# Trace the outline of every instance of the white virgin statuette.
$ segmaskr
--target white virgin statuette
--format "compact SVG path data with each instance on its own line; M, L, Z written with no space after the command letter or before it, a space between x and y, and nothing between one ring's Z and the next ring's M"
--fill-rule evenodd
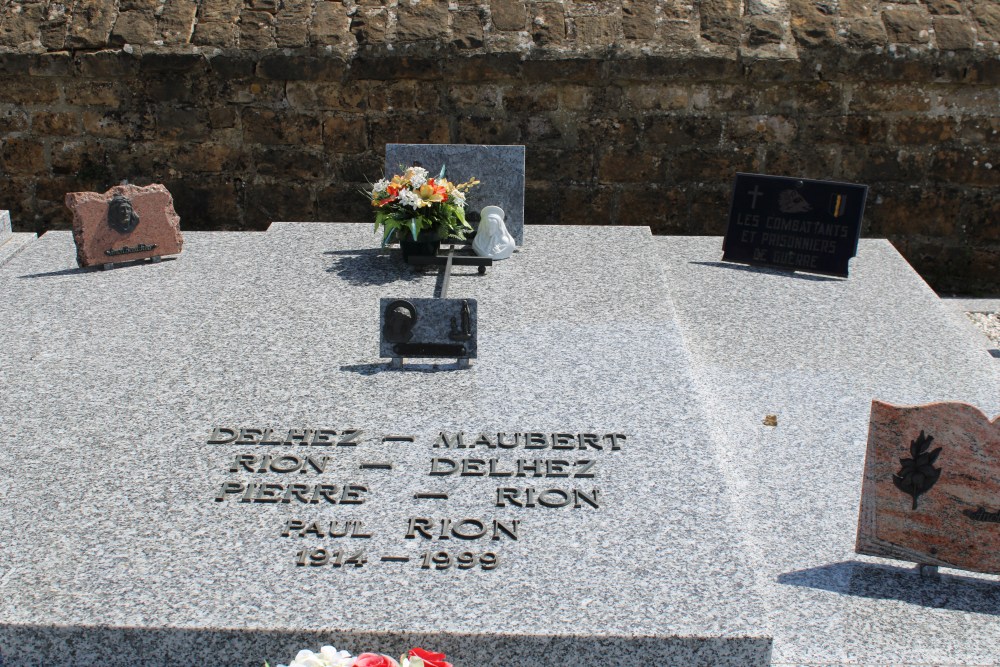
M499 206L487 206L481 210L481 218L476 235L471 245L477 255L497 260L509 258L514 252L516 243L504 224L504 212Z

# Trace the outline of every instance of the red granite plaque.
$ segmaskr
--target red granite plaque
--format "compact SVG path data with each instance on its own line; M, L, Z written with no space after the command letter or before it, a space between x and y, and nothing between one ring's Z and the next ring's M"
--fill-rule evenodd
M1000 416L992 421L975 407L961 403L937 403L921 406L901 407L873 400L871 412L856 551L866 554L1000 575Z
M144 187L131 185L115 186L103 194L92 192L67 193L64 204L73 211L73 234L77 249L78 264L82 267L124 262L181 253L183 241L179 226L180 220L174 209L171 195L163 185L156 184Z

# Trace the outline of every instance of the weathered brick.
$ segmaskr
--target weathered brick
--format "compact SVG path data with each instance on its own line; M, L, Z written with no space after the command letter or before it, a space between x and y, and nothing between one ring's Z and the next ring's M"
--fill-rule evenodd
M755 16L749 18L746 23L747 43L751 46L758 46L783 42L784 29L781 21L777 19L766 16Z
M727 122L727 138L734 143L742 145L748 142L764 142L770 144L789 144L796 138L797 126L795 119L787 116L750 116L748 117L731 117Z
M155 16L149 12L132 10L119 13L110 38L110 42L115 45L120 45L125 43L140 44L147 44L158 38L157 26Z
M614 219L614 198L616 193L614 188L610 186L567 186L554 193L558 197L554 213L558 216L553 222L557 224L600 224L604 221Z
M450 143L450 136L448 120L439 114L399 114L390 118L369 120L369 125L371 132L371 148L377 152L383 152L385 143Z
M629 86L625 92L626 100L632 108L645 111L652 110L658 111L683 109L687 107L690 97L690 92L688 88L683 86L666 84L655 84L643 85Z
M566 37L566 27L564 7L560 4L536 2L529 5L530 26L529 28L533 42L539 46L554 46L562 44Z
M59 97L59 90L57 85L49 79L18 79L4 81L2 85L2 102L9 103L27 105L47 104L56 101Z
M320 122L315 116L293 112L277 112L269 110L244 109L241 118L244 142L250 144L282 145L322 144L322 131Z
M357 189L360 183L346 183L336 182L325 187L321 188L317 195L317 215L319 219L327 221L340 221L371 222L374 218L370 203L358 193Z
M44 147L40 141L18 138L8 138L3 140L0 149L0 160L6 173L13 175L30 175L44 173L46 168L45 162Z
M642 136L642 141L651 145L662 145L668 149L674 149L679 147L694 146L718 145L721 139L723 123L721 118L714 116L654 116L646 118Z
M956 214L962 207L962 193L954 189L938 187L901 186L879 189L879 196L881 203L870 206L871 226L871 233L888 236L911 233L934 237L949 236L955 232L959 218Z
M961 123L960 136L963 141L970 145L993 144L1000 143L1000 116L984 117L966 116L962 118Z
M328 150L338 153L357 153L367 149L367 128L364 116L358 115L354 116L328 116L323 123L323 141Z
M200 45L224 47L234 47L238 44L239 28L236 22L220 21L199 21L192 36L192 43Z
M499 86L475 84L460 84L458 85L450 85L447 90L447 98L451 108L461 111L472 111L494 109L500 108L501 104L502 93Z
M526 155L526 179L542 182L549 181L556 175L561 182L579 183L583 182L590 183L595 181L593 152L588 149L544 148L537 148L533 146Z
M654 4L644 0L622 0L622 29L624 37L631 40L650 40L654 38L656 13Z
M197 0L166 0L159 21L159 26L164 43L168 45L175 44L185 44L190 42L194 28L194 24L198 6Z
M138 114L130 113L85 111L82 115L84 131L91 136L121 139L138 136L142 130L142 120Z
M740 39L740 4L738 0L703 0L699 3L700 17L700 33L703 38L713 43L730 46L736 46Z
M184 141L176 144L165 142L165 146L169 147L171 158L170 163L171 169L183 173L210 173L214 174L246 170L248 159L241 147L215 142L196 142Z
M865 50L883 46L888 38L883 21L877 18L860 18L847 23L847 31L846 42L852 49Z
M574 20L577 47L583 48L602 48L610 46L619 40L619 36L622 31L621 18L617 13L609 13L590 16L578 16Z
M166 180L165 184L173 197L175 209L181 219L185 230L219 230L243 228L240 222L240 206L237 183L230 177L202 174L195 177Z
M607 149L598 157L597 168L597 176L600 183L626 183L659 182L663 180L663 162L661 154L640 150L621 150L616 148Z
M943 117L926 118L920 117L902 119L896 123L895 136L900 143L907 144L936 144L953 140L956 135L956 123L953 118Z
M805 149L797 149L784 146L770 146L766 148L763 164L763 170L769 174L802 177L823 180L853 180L843 175L840 152L837 147L828 145L810 145Z
M0 135L7 135L28 130L29 126L29 114L24 109L8 107L0 110Z
M519 0L489 0L490 13L494 29L502 31L520 31L526 29L526 11L524 3Z
M306 181L315 181L331 173L331 166L330 155L324 151L302 150L297 148L261 147L254 151L254 160L258 174L277 177L300 179Z
M882 16L886 29L889 41L906 44L918 44L930 42L929 30L930 26L930 18L925 10L913 8L899 8L883 10Z
M49 112L43 111L32 114L32 130L36 135L51 136L65 136L79 133L80 121L77 113L71 112Z
M965 148L943 149L934 152L932 167L929 171L929 176L932 180L979 186L1000 187L1000 149L989 147L963 147Z
M937 16L933 22L936 46L943 50L965 50L972 49L975 44L975 36L964 18L947 16L949 17Z
M882 86L860 85L854 89L850 104L850 110L856 112L928 111L931 106L931 95L917 86Z
M505 117L481 116L462 116L458 119L455 139L456 143L482 144L515 144L521 142L521 130L517 123Z
M335 170L335 175L340 181L369 184L382 175L384 164L381 157L370 154L343 155L338 158Z
M316 46L339 46L351 44L357 41L351 30L351 21L343 4L339 2L324 1L316 3L314 13L309 30L310 43ZM377 14L365 11L361 13L370 23ZM383 22L382 27L383 34L385 27Z
M274 38L274 16L265 12L244 11L241 15L239 22L239 46L244 49L259 50L271 49L277 47Z
M0 46L15 47L31 42L35 37L46 16L45 7L43 3L29 4L19 2L15 3L3 3L0 9Z
M76 0L74 6L68 34L68 45L77 48L99 48L107 45L117 13L117 9L114 3L110 3L103 0Z
M349 22L349 29L359 44L370 44L379 43L385 41L388 22L388 12L384 9L369 9L365 8L356 12Z
M400 3L397 8L397 19L396 36L398 40L404 42L437 39L447 34L449 21L448 0L422 0L414 5L408 2Z
M247 229L265 230L272 222L283 219L302 221L310 221L317 220L314 196L310 186L296 181L282 180L276 182L272 179L258 178L249 182L245 187L244 222Z
M726 174L727 181L737 172L759 172L759 164L756 158L756 150L752 147L741 147L737 149L700 148L678 152L667 164L665 177L669 182L710 181L717 179L719 174Z
M551 111L558 108L558 92L548 86L516 86L503 90L503 106L508 112L517 113L536 113L542 111Z
M287 100L293 107L307 109L332 109L346 111L365 111L368 107L369 87L366 82L355 82L348 84L321 82L311 82L289 81L286 88Z
M962 4L963 0L924 0L924 3L932 14L941 15L958 15L962 14Z
M452 13L452 33L451 44L460 49L474 49L483 46L484 40L484 34L482 17L478 11L461 11Z
M981 1L973 6L971 12L977 23L980 40L987 40L1000 41L1000 5L993 2L989 2Z

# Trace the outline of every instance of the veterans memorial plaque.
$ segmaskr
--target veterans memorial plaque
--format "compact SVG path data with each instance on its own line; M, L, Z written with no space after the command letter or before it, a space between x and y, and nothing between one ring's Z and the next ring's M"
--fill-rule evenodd
M723 244L723 260L728 261L847 277L849 260L856 255L863 212L868 188L863 185L738 173L735 179L727 231Z
M163 185L156 184L143 187L132 185L115 186L103 194L92 192L67 193L64 204L73 211L73 236L76 243L78 264L82 267L106 265L181 253L183 240L179 225L180 220L174 209L172 197Z
M427 169L430 174L436 176L442 167L446 168L445 178L455 183L460 183L474 177L481 182L469 191L466 210L471 222L486 205L499 206L506 214L505 225L518 246L523 245L524 224L525 146L505 145L489 146L485 145L421 144L386 144L385 177L389 178L401 168L418 165Z
M872 404L856 550L860 553L1000 575L1000 416L992 421L975 407L961 403L938 403L904 408L873 400Z

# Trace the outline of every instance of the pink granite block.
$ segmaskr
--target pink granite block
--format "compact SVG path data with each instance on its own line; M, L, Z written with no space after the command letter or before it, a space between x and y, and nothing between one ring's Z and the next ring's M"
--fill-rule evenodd
M163 185L155 184L143 187L132 185L115 186L103 194L92 192L67 193L64 204L73 211L73 232L79 266L84 267L129 261L181 253L183 240L179 225L180 220L174 209L171 195Z
M856 550L860 553L1000 575L1000 416L992 421L975 407L961 403L938 403L903 408L873 400L872 404Z

